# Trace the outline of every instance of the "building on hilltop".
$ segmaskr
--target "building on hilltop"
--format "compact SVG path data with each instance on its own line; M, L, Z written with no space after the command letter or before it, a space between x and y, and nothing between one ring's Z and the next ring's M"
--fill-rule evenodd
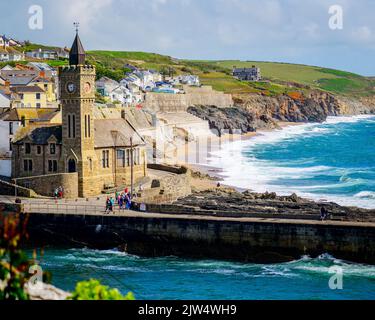
M234 67L233 70L233 76L238 79L244 81L261 81L262 79L261 72L260 68L255 67L257 66L252 66L252 68L240 68Z
M147 175L147 159L144 139L127 120L122 118L114 120L94 120L95 96L95 83L96 71L94 66L86 65L85 60L86 54L77 32L69 57L69 66L59 68L58 82L62 116L62 125L34 126L29 126L13 139L12 166L12 176L18 184L33 189L39 194L52 196L55 188L62 186L66 197L86 197L100 194L103 190L116 186L130 186L132 181L140 180Z

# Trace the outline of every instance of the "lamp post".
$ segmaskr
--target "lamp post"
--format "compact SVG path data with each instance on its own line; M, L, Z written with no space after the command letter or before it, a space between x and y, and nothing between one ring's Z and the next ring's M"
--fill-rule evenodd
M114 141L114 183L117 188L117 147L118 131L114 130L110 132Z
M130 153L131 159L131 198L133 198L134 190L134 165L133 144L133 139L134 138L130 137L130 145L131 149Z

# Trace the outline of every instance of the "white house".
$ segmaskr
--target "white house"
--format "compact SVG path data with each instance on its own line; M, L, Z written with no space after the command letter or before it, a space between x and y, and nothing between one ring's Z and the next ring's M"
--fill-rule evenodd
M10 108L11 102L11 95L4 92L6 91L0 91L0 114L4 112L3 111L9 108Z
M118 101L119 102L124 105L133 103L133 96L130 90L124 86L120 85L120 86L116 88L111 92L109 96L112 102Z
M116 81L105 76L96 81L96 86L97 90L101 95L105 97L109 97L109 96L112 91L120 86L120 84Z
M0 176L11 177L11 167L12 145L12 140L14 135L21 125L21 121L17 118L14 117L16 113L12 112L8 112L0 115L0 138L1 136L0 143Z
M191 86L200 86L200 81L199 76L193 75L182 75L178 77L178 80L181 84L185 84Z
M26 56L30 58L44 60L57 60L59 56L58 57L58 53L55 50L45 49L40 48L35 50L27 52L26 51Z

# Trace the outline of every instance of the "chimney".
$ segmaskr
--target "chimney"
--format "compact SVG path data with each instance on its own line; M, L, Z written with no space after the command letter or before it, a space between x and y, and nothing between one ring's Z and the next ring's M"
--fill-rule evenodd
M40 71L39 75L41 78L45 78L46 76L45 71Z
M10 81L6 80L8 81L5 81L4 85L5 89L6 90L4 90L6 94L10 94L11 93L10 88Z

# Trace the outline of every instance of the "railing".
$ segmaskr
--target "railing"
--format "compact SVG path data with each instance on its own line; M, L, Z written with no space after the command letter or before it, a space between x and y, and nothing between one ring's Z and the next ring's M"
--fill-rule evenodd
M101 215L105 213L105 205L78 204L74 204L61 202L57 202L53 203L53 202L48 203L44 202L28 202L24 204L24 213L39 213L66 214L89 215ZM119 213L120 211L118 207L114 207L115 213Z

